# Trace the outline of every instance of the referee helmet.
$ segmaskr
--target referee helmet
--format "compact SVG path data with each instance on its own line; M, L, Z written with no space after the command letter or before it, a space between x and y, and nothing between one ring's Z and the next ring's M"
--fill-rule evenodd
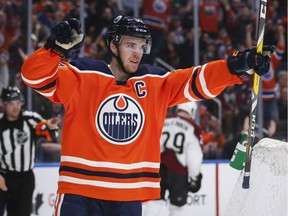
M24 97L20 90L17 86L8 86L7 88L3 88L2 91L1 98L3 102L8 102L14 100L19 100L23 102L24 102Z

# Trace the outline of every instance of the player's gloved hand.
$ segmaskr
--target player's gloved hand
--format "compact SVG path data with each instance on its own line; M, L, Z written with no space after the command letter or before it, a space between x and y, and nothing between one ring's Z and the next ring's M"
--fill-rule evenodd
M276 48L274 45L265 45L267 46L263 46L263 49L262 54L256 52L256 48L254 47L250 49L246 49L243 51L238 51L234 52L231 56L228 57L227 61L227 65L230 72L235 75L240 76L247 74L253 75L253 69L257 74L261 76L268 72L270 68L270 57L273 52Z
M65 57L66 59L70 58L73 54L80 50L84 42L85 35L83 34L81 30L81 26L80 21L75 18L69 19L71 20L61 22L51 29L51 33L44 46L47 49L51 48L51 51L56 53L57 54L61 57Z
M200 173L197 177L193 178L192 177L188 177L188 191L193 192L191 193L196 193L201 188L202 174Z

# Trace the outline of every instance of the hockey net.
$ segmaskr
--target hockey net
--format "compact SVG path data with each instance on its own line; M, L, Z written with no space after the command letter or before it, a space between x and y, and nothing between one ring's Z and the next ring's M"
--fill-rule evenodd
M288 201L287 200L288 191L287 187L288 183L287 181L288 153L288 143L268 138L265 138L261 140L254 146L252 154L252 160L250 176L250 185L249 189L242 189L243 175L245 171L242 171L237 181L236 185L228 202L227 207L225 210L225 216L287 216Z

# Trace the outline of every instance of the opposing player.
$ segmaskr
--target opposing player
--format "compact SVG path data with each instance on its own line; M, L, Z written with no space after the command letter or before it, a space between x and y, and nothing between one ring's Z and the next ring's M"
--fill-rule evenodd
M161 199L165 200L168 194L170 204L169 207L169 216L174 216L181 215L184 209L185 204L186 204L189 191L195 193L200 189L202 180L201 167L203 159L203 153L201 147L202 142L201 133L201 128L195 120L195 116L197 108L196 101L177 105L176 115L168 116L165 120L160 143L161 143L161 164L160 168L161 182L160 181L161 189ZM158 216L163 209L163 203L158 200L146 202L145 207L144 216Z
M80 23L75 19L61 22L53 28L45 46L35 51L24 63L22 69L22 77L25 83L53 102L62 103L66 109L62 137L61 163L59 172L58 195L55 208L55 216L81 215L122 216L140 216L142 209L141 201L160 198L160 146L159 142L167 108L181 103L215 97L228 86L242 83L241 76L252 69L261 75L266 73L269 68L270 58L256 53L254 49L242 51L226 60L216 61L200 66L177 70L169 72L161 68L148 65L139 65L144 54L148 54L151 48L151 40L150 32L146 25L141 19L122 15L118 15L107 32L107 41L108 47L112 54L112 60L108 66L105 62L82 58L70 62L66 60L83 46L84 36L80 29Z

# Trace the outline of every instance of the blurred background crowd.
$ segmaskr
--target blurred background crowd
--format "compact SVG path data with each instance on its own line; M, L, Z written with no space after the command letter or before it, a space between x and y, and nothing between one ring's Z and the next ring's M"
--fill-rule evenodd
M50 29L61 21L73 17L80 18L82 12L83 30L86 34L85 45L79 55L109 62L110 56L106 47L105 32L115 16L122 13L128 15L136 15L142 18L150 27L152 36L152 49L151 54L143 59L143 63L148 63L165 67L169 70L176 68L183 68L206 63L212 60L224 59L235 50L240 50L256 45L255 37L257 29L258 2L254 0L139 0L83 0L84 10L80 10L81 1L75 0L58 1L54 0L32 0L32 29L31 39L33 51L44 44L50 33ZM259 102L260 112L257 138L268 137L287 141L287 0L268 0L266 24L264 44L273 44L277 46L272 58L270 72L262 78L262 90ZM240 135L243 131L247 130L251 96L251 81L248 77L242 85L227 88L221 95L213 100L205 100L198 103L198 114L197 119L203 130L203 141L204 159L230 159ZM17 85L27 98L28 88L23 84L20 73L23 61L29 54L27 33L28 21L28 0L0 0L0 91L9 85ZM62 105L52 103L33 91L31 109L39 113L45 118L60 116L64 117L65 112ZM37 157L38 162L58 161L59 155L39 149ZM55 145L60 145L61 135L59 139ZM172 108L169 112L174 112Z

